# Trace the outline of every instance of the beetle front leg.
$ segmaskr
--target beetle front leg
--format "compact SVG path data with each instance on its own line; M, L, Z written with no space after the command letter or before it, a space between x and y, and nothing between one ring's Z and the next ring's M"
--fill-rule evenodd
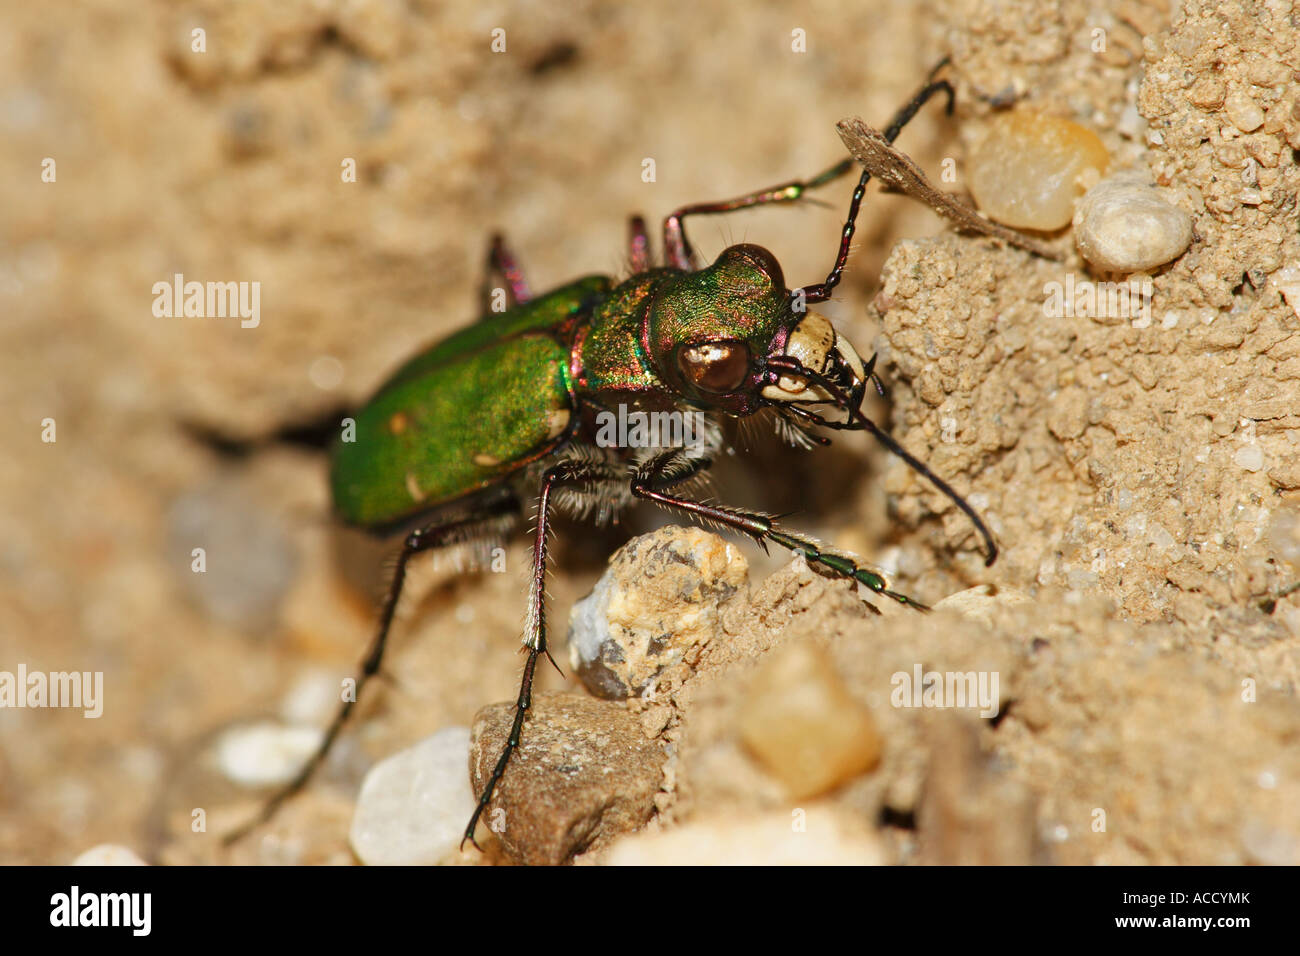
M351 697L342 701L318 748L293 779L270 798L256 817L223 837L223 844L232 844L271 818L282 804L303 788L325 759L355 706L365 685L380 669L396 609L405 581L407 566L411 558L424 551L472 540L490 529L501 516L518 511L518 503L512 496L504 495L485 507L482 513L446 524L432 526L410 532L404 541L382 609L378 628L355 680L355 687Z
M864 169L851 197L848 215L841 232L841 239L834 265L823 282L803 288L803 301L807 303L826 301L831 297L832 291L841 280L856 227L856 220L871 174ZM908 103L897 112L883 135L891 144L921 108L935 95L942 92L947 96L946 112L951 116L954 106L954 89L947 80L935 78L950 60L946 57L932 69L926 85L919 90Z
M706 458L688 459L679 452L668 452L651 459L632 481L631 492L636 497L651 501L666 509L684 512L700 520L725 526L751 536L764 550L769 541L802 554L808 562L819 566L829 573L862 584L871 590L917 610L930 610L927 606L891 589L883 576L860 565L850 556L826 549L812 538L784 530L770 516L719 505L705 503L672 493L669 489L694 477L709 467L711 461Z
M532 298L528 284L516 259L506 246L503 234L497 233L491 237L487 256L485 272L480 291L481 310L484 317L500 313L492 308L494 296L498 288L503 288L508 309L526 303ZM505 279L505 287L500 287L495 284L498 278Z

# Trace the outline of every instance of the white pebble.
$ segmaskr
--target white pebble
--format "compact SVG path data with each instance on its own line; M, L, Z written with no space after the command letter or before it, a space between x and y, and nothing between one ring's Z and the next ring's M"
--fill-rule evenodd
M325 391L329 391L338 387L343 380L345 374L343 365L336 357L325 355L314 359L308 369L309 378L316 387Z
M1175 540L1168 530L1158 523L1152 523L1148 529L1148 539L1151 545L1159 551L1163 551L1167 550L1175 545Z
M1242 846L1250 862L1260 865L1275 866L1293 866L1300 862L1300 845L1295 837L1281 829L1269 826L1258 820L1249 820L1241 827L1240 836Z
M842 866L883 865L889 862L884 848L875 836L843 812L818 806L807 810L779 811L752 817L725 816L687 823L668 831L651 832L645 831L624 837L612 847L603 862L609 866Z
M471 731L463 726L443 729L423 741L380 762L371 769L363 782L351 828L350 843L357 856L367 865L430 865L440 862L458 848L466 824L475 807L475 798L470 786L468 764Z
M1238 449L1234 456L1234 462L1240 467L1249 472L1258 472L1264 467L1265 459L1262 448L1255 444L1249 444Z
M956 611L964 616L992 626L994 615L1000 605L1008 607L1032 603L1030 598L1022 592L1007 588L998 589L996 594L990 593L992 589L985 584L951 594L942 599L933 606L933 610L947 609Z
M1300 265L1290 264L1275 272L1269 279L1269 286L1277 289L1296 315L1300 318Z
M1280 508L1273 516L1267 532L1269 544L1276 557L1287 564L1300 568L1300 508L1293 506Z
M149 865L126 846L111 844L101 844L82 853L73 862L73 866L144 866Z
M601 659L603 647L614 645L614 638L610 635L608 621L608 609L614 586L613 575L607 570L601 577L588 595L573 604L567 637L570 667L576 672ZM611 676L609 691L610 695L627 696L628 688Z
M1184 211L1165 201L1141 174L1123 173L1102 180L1080 199L1073 217L1076 242L1081 253L1092 265L1106 272L1127 273L1150 270L1180 256L1190 245L1192 233L1191 217Z
M313 669L300 676L293 684L281 703L280 715L286 723L297 725L315 725L327 723L334 715L341 701L341 683L335 675L323 670Z
M1224 108L1228 116L1229 121L1239 130L1244 133L1249 133L1257 129L1263 124L1265 117L1264 112L1247 93L1239 90L1228 94L1224 102Z
M321 743L322 731L315 727L289 726L267 721L233 728L223 733L216 743L217 764L228 779L247 787L260 787L288 783Z

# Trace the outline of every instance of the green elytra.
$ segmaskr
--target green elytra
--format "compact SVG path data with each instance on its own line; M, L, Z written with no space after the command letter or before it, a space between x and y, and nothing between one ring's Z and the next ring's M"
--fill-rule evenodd
M775 258L761 246L730 246L709 266L698 269L682 223L686 217L796 200L852 170L848 159L818 175L726 201L682 207L664 220L665 267L651 268L644 222L632 219L629 279L587 276L534 299L500 236L491 245L480 320L430 347L401 366L354 415L333 448L331 486L336 513L347 523L375 531L408 527L376 631L351 695L339 708L320 746L294 779L267 801L260 815L225 838L230 843L271 817L278 806L304 785L329 752L369 678L379 670L409 560L422 551L500 534L505 524L521 515L526 497L537 501L524 671L511 731L482 789L462 842L474 842L475 829L521 739L538 658L548 651L544 600L548 534L557 488L570 507L608 518L637 498L803 554L810 566L920 610L924 606L889 588L884 578L849 555L779 526L770 516L689 498L680 487L710 466L718 441L693 448L601 449L592 441L595 416L621 403L639 408L701 411L735 419L771 409L803 443L828 444L814 429L867 430L947 495L975 523L991 565L997 550L984 523L957 493L863 414L860 407L874 372L825 318L805 306L829 299L843 272L869 173L859 174L833 268L822 283L790 291ZM933 94L953 89L932 78L896 116L884 134L890 142ZM493 275L504 276L507 310L496 313L486 306Z
M574 400L568 369L569 346L564 342L560 327L580 314L584 302L609 290L608 279L581 280L502 314L491 314L407 362L355 415L355 441L339 440L334 449L331 486L336 511L345 522L364 527L390 525L493 484L554 448L563 439Z
M663 269L638 274L616 287L608 277L587 277L502 313L487 313L478 322L440 342L402 366L355 415L354 440L336 442L331 478L335 510L345 522L364 527L389 527L492 486L573 440L584 411L620 400L663 407L679 404L749 415L758 407L746 391L721 396L702 392L677 367L675 351L692 343L722 340L744 343L751 355L761 354L796 320L776 262L760 247L741 245L726 250L712 266L693 272Z

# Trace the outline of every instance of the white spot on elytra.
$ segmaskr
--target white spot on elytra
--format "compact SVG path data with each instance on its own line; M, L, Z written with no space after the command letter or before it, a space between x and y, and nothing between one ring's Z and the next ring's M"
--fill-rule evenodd
M407 472L405 476L405 481L406 489L414 501L421 501L425 498L425 494L418 484L415 475L411 472Z

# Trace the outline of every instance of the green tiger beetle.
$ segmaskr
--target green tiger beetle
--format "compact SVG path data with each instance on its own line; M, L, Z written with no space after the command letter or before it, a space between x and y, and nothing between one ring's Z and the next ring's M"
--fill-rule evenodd
M884 393L871 359L865 362L825 317L804 307L830 298L843 273L870 173L862 172L852 195L835 262L823 283L790 290L772 253L754 244L732 245L707 267L696 269L684 219L773 203L788 203L850 172L855 163L848 158L818 175L733 199L681 207L663 222L666 267L652 267L644 220L633 217L630 232L631 276L620 283L603 276L586 277L535 298L499 235L490 244L485 298L495 276L503 278L508 309L494 314L486 305L480 320L409 360L356 412L354 440L334 444L331 481L334 508L345 523L378 533L407 529L373 639L349 699L341 704L318 749L294 779L268 801L258 817L226 839L230 842L270 818L281 803L303 787L329 751L367 681L380 667L409 560L420 552L499 535L523 513L522 502L536 496L537 513L524 648L527 654L511 732L463 835L469 843L521 737L538 659L549 653L544 605L548 533L555 505L607 520L637 499L747 535L765 549L769 542L803 554L810 566L921 611L925 606L889 588L884 576L781 526L767 515L693 499L680 487L709 468L723 441L716 423L707 440L691 448L605 448L593 442L593 416L619 402L640 409L702 412L736 419L773 409L788 437L824 445L830 440L810 429L866 430L953 501L974 522L991 565L997 549L981 518L953 489L861 412L868 382ZM951 114L953 87L932 73L928 82L894 118L884 135L891 143L930 97L943 91Z

